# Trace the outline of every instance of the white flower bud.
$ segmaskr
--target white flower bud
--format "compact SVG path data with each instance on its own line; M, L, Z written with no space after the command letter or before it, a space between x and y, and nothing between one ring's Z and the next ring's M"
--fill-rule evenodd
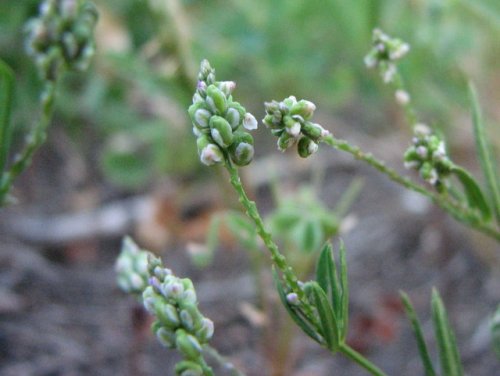
M223 161L223 156L222 152L218 146L214 144L210 144L203 148L203 149L200 154L200 158L201 162L208 166L211 166L215 164L219 163Z
M399 104L404 106L410 102L410 98L409 93L403 90L398 90L395 92L395 96L396 100Z
M256 119L252 114L247 112L244 117L243 122L243 127L247 129L248 130L254 130L258 128L258 123Z
M289 304L294 305L298 305L300 301L298 295L295 293L290 293L286 295L286 299Z

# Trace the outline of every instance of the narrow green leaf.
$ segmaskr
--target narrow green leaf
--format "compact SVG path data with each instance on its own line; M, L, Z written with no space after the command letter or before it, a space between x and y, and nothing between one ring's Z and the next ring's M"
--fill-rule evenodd
M500 304L499 304L491 320L491 331L492 345L498 359L500 359Z
M5 169L7 161L10 144L10 137L11 133L10 126L10 121L14 91L14 75L10 67L1 60L0 61L0 177Z
M347 269L347 265L345 245L341 239L340 244L340 248L339 252L340 256L340 282L342 291L341 304L341 313L339 314L340 318L341 328L341 337L343 341L346 338L348 329L349 309L349 291Z
M328 347L332 352L338 351L340 345L339 342L339 333L336 316L333 309L328 300L327 296L322 288L315 282L311 282L311 290L314 303L318 313L322 330L322 335L325 340Z
M330 288L332 284L332 280L334 283L333 271L334 265L333 267L332 252L333 250L330 242L326 242L323 247L317 262L316 269L316 281L324 291L328 294L332 292ZM333 302L333 295L332 297L332 304Z
M402 291L400 291L401 298L405 308L406 314L411 323L413 332L416 338L417 342L418 348L426 376L436 376L436 373L434 369L424 337L420 322L419 321L415 311L407 294Z
M485 178L491 203L498 221L500 222L500 183L494 167L494 157L490 146L487 141L486 131L476 90L472 83L469 83L469 93L472 110L472 117L476 147L476 151L479 159L483 174Z
M462 376L463 372L458 349L453 332L450 326L446 311L437 290L433 289L432 296L432 314L439 353L441 368L443 376Z
M337 268L333 254L333 249L331 243L327 242L323 247L320 257L318 260L316 274L316 280L325 293L329 298L330 303L333 308L336 315L339 321L342 313L341 310L341 303L342 293L337 271Z
M470 207L478 209L484 219L487 220L491 219L491 210L484 196L482 191L477 183L473 177L464 169L458 166L453 166L452 171L460 181L464 189L467 199L468 203Z
M281 301L283 305L292 319L303 331L307 335L315 341L321 345L323 345L324 341L316 331L313 326L309 323L306 317L301 317L300 313L290 306L286 298L286 295L281 281L275 269L273 267L273 279Z

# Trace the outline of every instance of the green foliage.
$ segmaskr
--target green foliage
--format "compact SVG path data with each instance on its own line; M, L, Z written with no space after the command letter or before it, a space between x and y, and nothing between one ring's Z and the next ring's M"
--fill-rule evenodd
M433 289L431 302L432 308L432 317L439 355L442 376L458 376L463 375L462 365L458 349L453 331L449 323L446 310L439 294L436 289ZM426 376L434 376L436 375L423 334L422 328L409 298L405 293L401 292L401 297L408 317L411 323L413 331L415 335L420 355Z
M479 159L483 174L485 179L491 207L496 216L498 222L500 223L500 180L497 172L495 169L495 161L493 153L489 144L486 129L476 91L472 83L469 83L469 93L472 110L472 120L474 129L474 133L476 145L476 152Z
M4 171L7 161L8 154L10 146L11 130L11 118L12 104L14 96L14 76L10 67L0 60L0 174Z

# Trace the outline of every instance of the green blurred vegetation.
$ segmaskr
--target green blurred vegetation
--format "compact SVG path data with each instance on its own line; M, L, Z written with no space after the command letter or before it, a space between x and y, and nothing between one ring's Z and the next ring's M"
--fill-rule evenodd
M466 108L467 100L466 82L470 77L489 95L484 105L488 110L500 97L493 87L500 78L500 3L496 0L314 0L300 1L230 0L95 0L101 14L97 36L98 54L91 70L85 75L74 74L65 79L63 91L59 94L55 124L63 126L71 136L75 147L99 165L103 176L119 186L134 188L144 186L166 173L195 174L200 169L185 110L189 104L198 62L208 57L220 77L237 81L237 96L259 119L263 114L262 101L281 98L292 94L315 101L323 112L340 116L353 126L375 134L395 128L386 110L392 106L392 94L382 86L376 74L365 69L362 59L370 46L371 30L377 26L411 44L412 51L400 66L417 107L424 111L424 118L444 125L452 123L453 114ZM39 82L33 66L24 54L22 24L36 12L37 1L26 0L13 6L11 2L0 2L0 57L15 70L16 78L16 98L14 108L14 140L18 141L35 116Z

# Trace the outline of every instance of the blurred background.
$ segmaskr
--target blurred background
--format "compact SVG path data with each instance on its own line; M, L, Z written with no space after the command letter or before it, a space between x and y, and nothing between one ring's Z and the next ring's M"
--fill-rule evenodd
M363 371L340 357L334 358L295 332L290 347L280 352L266 350L265 342L286 317L276 309L264 309L259 302L262 297L273 304L274 288L267 282L269 267L243 248L239 230L224 222L238 221L224 210L240 210L223 170L200 165L186 110L194 90L199 62L206 57L216 69L218 80L236 80L235 98L260 120L264 115L263 102L292 95L313 101L318 107L316 120L339 137L347 139L387 161L396 170L403 171L402 154L410 143L410 130L388 87L384 86L376 72L365 69L363 58L370 48L372 28L379 27L411 44L411 52L399 65L421 120L444 132L453 160L474 170L476 165L467 91L469 79L477 86L493 146L500 149L500 3L496 0L319 0L297 1L273 0L95 0L100 16L96 36L98 50L91 67L86 74L68 74L63 81L46 144L36 154L31 167L16 181L13 192L18 202L0 211L0 375L143 375L172 374L176 355L160 347L148 332L148 320L135 301L117 290L113 266L123 235L132 234L141 246L160 254L177 275L191 277L198 288L202 313L216 321L215 346L250 375L364 375ZM332 150L323 150L307 160L300 160L293 152L282 154L275 151L275 141L262 126L256 133L256 160L241 171L252 195L289 250L296 239L280 227L275 213L284 207L307 213L311 207L327 210L310 210L311 222L330 217L333 225L317 236L319 244L329 236L341 234L347 248L352 296L351 343L390 374L420 375L417 350L397 296L399 288L409 292L432 340L429 300L432 285L440 289L456 332L468 375L493 375L498 363L490 349L488 318L500 300L499 245L459 225L422 198L409 194L350 158ZM39 117L38 99L42 87L33 65L23 52L23 23L37 13L38 0L0 1L0 57L16 72L13 151L22 144L23 136ZM313 250L296 259L316 259ZM345 191L355 191L355 198L345 199ZM213 217L230 219L214 225ZM334 211L347 200L348 209Z

